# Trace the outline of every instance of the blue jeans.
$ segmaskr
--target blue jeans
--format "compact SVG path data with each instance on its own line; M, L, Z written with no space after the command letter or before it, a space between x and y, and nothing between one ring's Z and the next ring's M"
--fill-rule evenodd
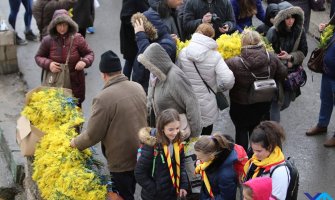
M327 127L330 121L331 116L332 114L333 108L335 104L335 79L333 79L325 75L322 75L321 88L320 98L321 100L321 104L320 108L318 126L321 127Z
M291 96L290 92L285 90L284 92L284 96L283 105L279 104L278 100L276 99L272 101L270 111L270 119L271 121L275 121L279 123L280 123L280 111L284 110L284 109L288 108L291 102Z
M9 18L8 20L11 26L15 29L17 15L19 11L21 3L23 4L25 8L24 21L26 27L26 31L29 31L31 26L32 14L32 12L33 0L9 0L10 9L10 13Z

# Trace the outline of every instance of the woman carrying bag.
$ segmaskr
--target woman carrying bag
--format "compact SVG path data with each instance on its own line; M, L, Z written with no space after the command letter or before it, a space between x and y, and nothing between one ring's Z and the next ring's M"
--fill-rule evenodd
M89 47L84 38L78 33L78 26L71 18L66 10L63 9L55 11L53 18L48 27L49 35L43 38L40 46L35 58L36 63L46 72L45 78L42 85L54 87L63 87L72 89L73 94L78 100L77 105L80 107L85 98L85 77L83 69L90 67L94 59L94 53Z

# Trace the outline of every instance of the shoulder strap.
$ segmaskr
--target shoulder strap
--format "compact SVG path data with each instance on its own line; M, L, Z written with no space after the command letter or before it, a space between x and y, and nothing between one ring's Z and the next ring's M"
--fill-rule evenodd
M70 46L68 51L66 61L65 63L67 66L71 52L72 47L74 38L74 36L73 34L70 38Z
M330 42L329 42L325 49L325 50L329 48L333 43L334 45L335 39L335 38Z
M203 78L200 73L194 61L193 63L194 65L196 70L203 82L207 88L210 93L210 91L213 92L216 96L216 93L214 91L207 83Z
M242 58L241 56L240 59L243 65L251 74L256 80L261 79L269 79L271 74L270 73L270 57L268 51L266 51L268 59L268 63L267 67L268 71L268 76L266 77L257 77L249 68Z

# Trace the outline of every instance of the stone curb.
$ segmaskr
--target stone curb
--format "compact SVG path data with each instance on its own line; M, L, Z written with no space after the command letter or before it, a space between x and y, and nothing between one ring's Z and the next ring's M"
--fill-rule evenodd
M15 183L21 186L23 185L23 181L25 177L25 175L24 166L26 162L24 158L18 150L12 150L9 146L7 141L3 134L4 134L2 129L0 127L0 147L4 152L5 158L8 164L10 170L12 174L14 183Z

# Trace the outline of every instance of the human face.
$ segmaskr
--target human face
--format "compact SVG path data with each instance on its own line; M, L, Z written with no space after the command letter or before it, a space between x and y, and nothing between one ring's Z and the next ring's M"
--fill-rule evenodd
M251 143L251 146L255 156L256 156L257 159L261 161L268 157L271 153L271 152L264 148L262 146L260 143Z
M206 154L200 151L195 151L195 153L197 157L197 159L201 161L202 162L207 162L214 159L214 156L211 154Z
M180 130L179 131L180 126L180 122L178 121L174 121L172 122L171 122L164 126L164 130L163 131L165 135L170 141L171 142L173 141L179 132Z
M285 24L288 28L292 28L293 24L294 26L295 18L291 16L288 16L285 20Z
M183 0L167 0L168 6L171 8L176 8L182 4L183 2Z
M62 35L66 34L68 31L68 24L65 22L61 23L60 23L56 25L56 29L59 34Z
M245 190L243 190L243 200L253 200L252 196L250 196L250 194Z

